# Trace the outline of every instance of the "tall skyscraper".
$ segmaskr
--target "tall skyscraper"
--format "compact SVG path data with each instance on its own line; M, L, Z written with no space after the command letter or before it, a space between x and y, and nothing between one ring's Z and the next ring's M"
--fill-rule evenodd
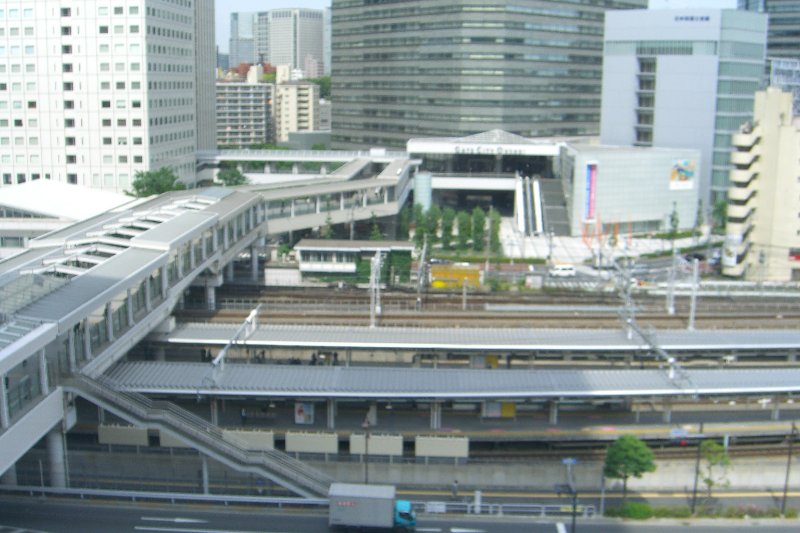
M0 43L0 171L2 186L38 179L48 179L118 191L129 190L136 171L171 167L184 182L194 183L197 148L213 147L214 91L213 0L182 2L151 0L116 5L86 0L44 0L33 2L0 2L0 28L6 37ZM210 130L211 138L199 132Z
M606 15L602 101L601 143L608 144L700 149L699 197L705 208L726 197L730 165L731 135L752 116L754 93L759 89L764 75L767 21L765 15L735 10L685 9L615 11Z
M410 0L393 2L388 10L386 4L367 0L332 0L332 94L333 108L332 141L336 148L361 148L371 146L403 148L411 137L459 137L498 128L527 137L563 135L595 135L599 132L603 21L607 10L646 7L647 0L612 0L591 3L562 0Z
M743 9L765 13L769 14L768 39L768 57L800 59L800 0L739 0L739 7Z
M256 47L256 30L258 17L258 13L253 13L235 12L230 14L231 24L229 47L229 64L232 69L243 63L254 64L259 60Z
M323 75L323 62L324 58L323 47L324 26L323 22L324 10L288 8L286 9L276 9L258 13L254 32L255 40L255 54L260 62L269 63L275 66L288 64L291 68L306 70L310 67L313 72L304 72L307 77L317 77Z

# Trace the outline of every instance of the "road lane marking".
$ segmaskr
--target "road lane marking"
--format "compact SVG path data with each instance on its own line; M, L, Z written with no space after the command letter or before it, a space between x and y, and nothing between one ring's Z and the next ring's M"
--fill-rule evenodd
M146 531L168 533L290 533L288 532L271 531L261 530L256 531L246 530L216 529L199 529L177 528L167 527L145 526L135 526L133 530L140 531Z
M453 533L486 533L486 531L482 529L477 529L455 528L450 528L450 532Z
M208 523L207 520L177 517L173 518L159 517L144 517L144 516L139 518L143 521L160 522L183 523L189 524L198 523Z
M439 528L420 528L418 527L414 530L418 533L441 533L443 529Z

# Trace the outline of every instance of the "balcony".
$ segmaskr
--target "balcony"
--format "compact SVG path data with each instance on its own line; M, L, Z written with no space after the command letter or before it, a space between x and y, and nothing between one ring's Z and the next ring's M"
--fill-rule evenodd
M745 237L748 235L753 226L751 221L747 220L743 222L731 222L729 221L726 223L725 230L728 235L737 236L741 236L743 243L738 246L740 251L744 246Z
M734 169L730 171L729 176L731 182L741 186L745 186L749 185L752 180L757 176L757 172L752 169Z
M751 188L743 187L731 187L728 191L728 196L729 200L740 202L746 202L750 200L756 193L755 189Z
M731 163L737 166L744 167L748 167L758 158L758 154L754 151L748 151L744 152L735 152L731 153Z
M758 130L752 130L747 133L739 133L732 135L732 145L737 147L751 149L760 139L760 134Z
M727 215L729 219L738 219L743 220L748 218L751 214L753 210L752 206L746 205L747 206L729 204L727 208Z

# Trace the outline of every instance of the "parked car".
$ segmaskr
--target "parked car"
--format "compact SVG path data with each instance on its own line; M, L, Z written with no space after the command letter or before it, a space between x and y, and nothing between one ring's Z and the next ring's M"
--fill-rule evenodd
M575 277L577 272L574 265L564 264L556 265L548 271L548 275L552 277Z

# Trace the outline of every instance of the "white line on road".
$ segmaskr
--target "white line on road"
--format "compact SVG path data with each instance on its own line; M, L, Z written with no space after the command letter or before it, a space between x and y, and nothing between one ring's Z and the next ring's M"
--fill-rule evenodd
M177 517L173 518L157 517L144 517L140 517L142 521L160 522L183 523L191 524L192 523L207 523L207 520Z
M443 529L439 528L418 528L418 527L414 530L418 533L441 533Z
M137 531L145 531L169 533L285 533L287 532L269 531L264 530L254 531L237 530L225 529L199 529L177 528L164 527L146 526L136 526L133 528Z
M556 526L557 529L557 533L566 533L566 525L565 527L564 523L557 523Z
M454 528L450 528L450 532L453 533L486 533L486 531L481 529L474 529Z

